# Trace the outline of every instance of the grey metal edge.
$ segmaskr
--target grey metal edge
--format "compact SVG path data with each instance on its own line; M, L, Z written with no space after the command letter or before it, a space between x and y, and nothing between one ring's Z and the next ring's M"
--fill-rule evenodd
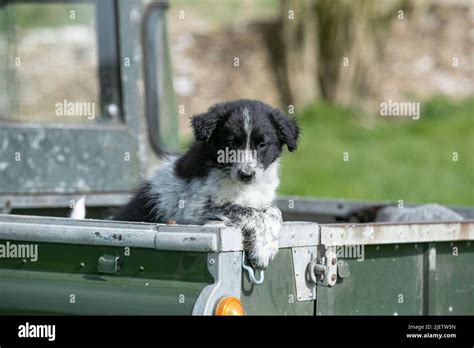
M327 246L350 245L364 245L410 243L437 242L450 241L467 241L474 240L474 220L465 220L458 222L447 222L427 223L423 222L387 224L389 223L365 224L346 224L348 225L335 224L321 225L321 243Z

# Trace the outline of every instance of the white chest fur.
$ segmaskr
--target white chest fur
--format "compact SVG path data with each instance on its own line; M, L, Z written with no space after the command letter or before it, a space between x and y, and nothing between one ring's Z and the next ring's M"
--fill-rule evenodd
M222 205L228 203L232 203L254 208L261 209L269 205L274 199L279 182L278 171L278 162L271 164L256 181L250 184L242 184L231 179L229 175L217 169L212 169L206 177L186 181L176 177L174 170L175 158L168 158L151 178L152 192L159 199L155 204L156 211L166 220L175 220L179 223L202 223L201 218L210 200L214 205Z
M274 199L279 184L278 169L278 163L276 162L268 167L256 181L250 184L244 184L234 181L230 177L219 171L210 174L206 181L209 184L215 184L217 189L214 192L214 201L218 204L232 203L241 205L246 207L250 207L260 209L270 204Z

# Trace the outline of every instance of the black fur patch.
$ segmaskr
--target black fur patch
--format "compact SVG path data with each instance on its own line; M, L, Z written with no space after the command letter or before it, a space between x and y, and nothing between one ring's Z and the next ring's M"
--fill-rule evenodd
M295 119L290 118L279 110L257 100L243 99L213 105L207 112L194 116L191 121L196 139L187 152L177 161L175 169L178 176L183 179L189 180L206 176L211 168L229 169L231 163L218 163L218 156L219 150L243 150L246 146L247 135L244 128L243 120L244 110L248 112L251 124L250 150L255 150L258 155L258 160L265 169L281 155L282 147L285 143L290 151L294 151L297 146L300 131Z
M111 218L112 220L125 221L155 222L159 222L155 212L153 212L153 197L150 197L150 183L146 182L135 191L133 196L129 202L125 205L115 210ZM154 199L158 199L155 196Z
M187 152L176 161L175 166L175 171L178 177L186 180L190 180L196 178L200 178L205 177L208 173L214 162L212 154L209 150L208 145L200 141L196 141L198 142L193 143Z

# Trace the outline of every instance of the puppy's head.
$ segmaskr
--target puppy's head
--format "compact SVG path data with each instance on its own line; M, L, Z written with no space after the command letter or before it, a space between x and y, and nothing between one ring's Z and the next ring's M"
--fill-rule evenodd
M275 108L256 100L243 99L214 105L205 113L197 115L191 120L196 140L205 144L216 166L230 175L232 179L241 183L251 183L260 179L268 167L278 159L285 144L289 151L296 151L299 134L299 128L296 121Z

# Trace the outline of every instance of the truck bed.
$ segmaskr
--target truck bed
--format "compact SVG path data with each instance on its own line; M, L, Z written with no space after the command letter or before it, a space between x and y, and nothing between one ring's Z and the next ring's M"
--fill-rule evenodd
M266 271L263 285L254 284L242 267L242 241L238 230L219 223L210 223L205 226L128 223L100 220L81 220L8 214L0 216L0 252L16 245L16 255L4 255L0 260L0 312L6 314L166 314L189 315L213 314L217 301L224 296L234 296L240 299L248 314L318 315L335 314L474 314L474 268L465 266L474 262L474 221L400 224L320 224L312 222L284 222L279 254ZM326 281L312 282L307 276L311 261L326 267ZM37 246L36 260L20 255L21 245ZM335 268L323 260L335 256ZM363 253L348 254L349 250L359 250ZM327 284L332 276L335 284Z

